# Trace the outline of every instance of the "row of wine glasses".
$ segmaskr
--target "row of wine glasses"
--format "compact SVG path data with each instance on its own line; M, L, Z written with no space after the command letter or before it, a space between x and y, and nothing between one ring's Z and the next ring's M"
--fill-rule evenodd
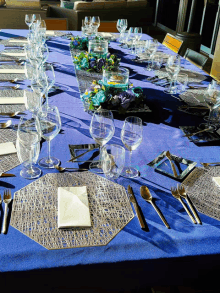
M99 16L85 16L85 17L82 22L82 32L85 36L89 37L94 35L97 36L99 25L100 27L100 20Z
M102 169L107 175L107 170L111 170L112 178L118 176L120 172L124 177L132 178L138 176L138 170L132 167L131 164L132 151L136 149L140 144L142 140L142 121L140 118L133 116L127 117L124 122L121 133L121 139L126 148L129 150L129 166L123 169L123 171L121 167L123 162L123 151L120 147L116 146L112 146L111 148L114 153L113 157L118 156L118 161L120 157L121 158L120 163L116 161L114 163L111 159L111 156L107 155L108 154L106 146L104 147L109 140L113 137L115 131L114 120L112 112L108 110L102 109L94 112L90 125L90 133L95 142L100 145L100 156L98 162L94 162L90 164L90 169L97 173L102 173Z

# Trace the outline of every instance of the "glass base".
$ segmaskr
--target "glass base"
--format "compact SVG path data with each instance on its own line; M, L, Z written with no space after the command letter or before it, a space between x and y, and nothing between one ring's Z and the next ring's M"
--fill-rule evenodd
M47 157L45 157L43 158L40 160L39 159L38 165L44 168L54 168L54 165L58 165L60 164L60 160L54 157L51 157L49 161Z
M41 170L39 168L32 166L33 167L29 169L25 169L25 168L20 171L21 178L22 177L26 179L33 179L38 178L41 174Z
M103 174L103 171L99 162L92 162L91 164L90 162L89 169L93 172L99 174Z
M122 171L121 176L128 178L134 178L139 176L139 171L136 169L132 167L125 167Z
M166 89L162 92L169 94L177 94L177 89L173 87L172 88L170 87Z

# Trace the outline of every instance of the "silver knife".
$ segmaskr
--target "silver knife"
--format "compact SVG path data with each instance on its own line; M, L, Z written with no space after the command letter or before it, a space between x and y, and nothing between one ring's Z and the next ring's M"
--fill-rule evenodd
M141 228L145 228L145 223L143 219L142 215L140 211L140 208L137 202L134 194L133 191L132 187L129 184L128 187L128 193L130 196L129 198L132 203L134 207L139 221Z

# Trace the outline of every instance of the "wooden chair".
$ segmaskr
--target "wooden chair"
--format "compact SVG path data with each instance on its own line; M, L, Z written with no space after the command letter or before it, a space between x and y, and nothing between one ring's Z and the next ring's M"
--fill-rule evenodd
M66 18L49 18L45 19L45 21L47 29L48 30L67 30L68 28L68 19Z
M162 44L167 47L169 48L176 53L178 53L180 49L183 42L183 41L168 33L167 33L164 39Z
M184 58L194 64L198 67L202 69L203 69L204 66L208 59L209 58L191 49L187 48L186 52L185 53Z
M101 32L110 32L117 33L118 31L116 26L117 22L118 21L101 21L100 24L98 31Z

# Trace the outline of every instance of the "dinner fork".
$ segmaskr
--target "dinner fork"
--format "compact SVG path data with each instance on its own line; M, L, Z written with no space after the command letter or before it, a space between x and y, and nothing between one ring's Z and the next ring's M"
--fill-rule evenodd
M11 201L11 191L10 189L5 191L4 190L3 201L5 205L4 213L3 226L2 233L4 233L5 235L7 228L6 230L7 224L7 215L8 205Z
M178 191L175 187L171 187L171 192L174 197L179 200L188 214L190 218L194 224L198 224L197 223L193 217L192 216L190 212L187 207L182 200Z
M201 220L199 218L194 208L189 200L188 196L185 190L184 186L183 186L179 184L177 186L178 191L180 195L181 196L185 199L189 206L193 214L197 221L197 223L202 224Z

